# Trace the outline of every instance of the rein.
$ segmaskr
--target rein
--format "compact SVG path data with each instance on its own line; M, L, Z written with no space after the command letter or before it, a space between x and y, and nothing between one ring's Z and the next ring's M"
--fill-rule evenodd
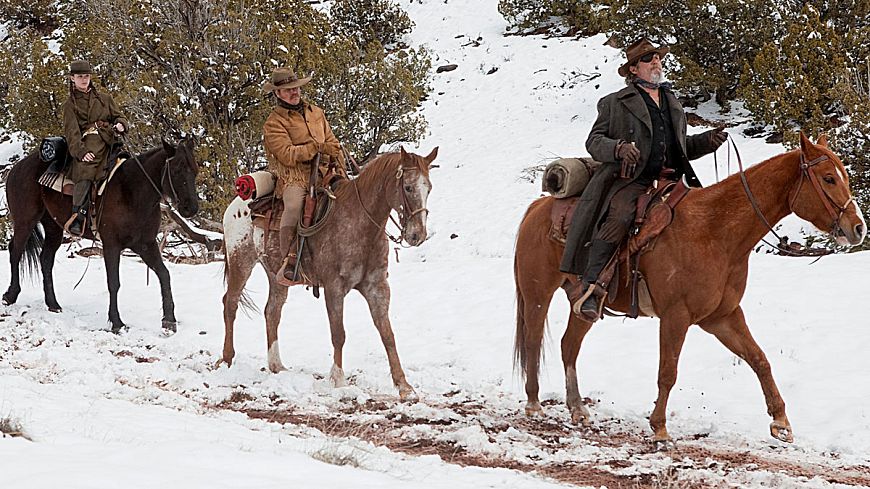
M405 189L405 181L404 176L406 171L412 171L419 170L419 168L407 168L400 165L396 174L396 180L399 180L399 184L402 200L402 210L396 210L399 214L399 222L396 222L391 213L388 215L390 220L400 229L400 235L397 237L393 235L384 227L384 232L389 240L401 246L405 247L404 242L405 229L408 221L416 215L424 211L428 213L428 209L422 207L406 215L405 210L409 209L410 205L407 193ZM360 206L368 219L376 226L380 228L382 226L374 220L362 200L360 192L355 177L352 181ZM358 171L360 171L355 161L351 158L350 160Z
M775 246L762 237L762 242L788 256L815 256L819 257L834 253L836 250L820 247L809 247L801 246L794 250L788 243L787 237L781 236L775 231L761 210L748 184L739 151L733 140L728 138L736 155L740 178L751 205L756 214L778 241ZM826 208L834 219L831 228L833 234L840 228L839 220L852 199L850 198L843 207L838 206L821 187L815 174L809 170L813 166L829 159L827 155L823 155L807 163L801 150L800 155L800 162L801 178L793 199L789 203L789 211L794 212L792 208L805 178L810 180ZM839 214L835 213L831 204L839 209ZM730 146L727 160L730 167Z
M166 197L145 169L137 154L131 158L137 163L137 165L146 177L148 181L158 194L160 198L161 203L167 205L172 211L176 211L171 203ZM172 180L171 174L169 171L169 164L174 157L175 156L166 159L161 175L160 181L162 185L164 179L168 178L174 201L179 200Z

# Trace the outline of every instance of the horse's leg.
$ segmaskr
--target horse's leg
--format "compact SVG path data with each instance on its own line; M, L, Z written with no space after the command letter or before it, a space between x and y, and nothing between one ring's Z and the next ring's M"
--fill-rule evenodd
M657 450L673 448L674 444L666 428L666 419L667 405L669 394L676 381L679 356L690 324L687 312L678 312L661 318L660 325L660 352L658 376L658 395L655 407L650 417L649 423L654 432L653 441Z
M342 387L346 385L345 377L343 369L343 356L342 352L346 337L343 322L343 313L344 299L347 294L347 290L342 290L330 288L325 288L325 299L330 326L331 338L334 350L334 362L330 372L330 379L335 387Z
M171 289L171 280L169 272L164 263L157 242L153 240L149 240L144 243L138 245L133 249L142 259L149 268L154 271L158 278L161 290L162 306L163 313L162 322L162 326L165 331L174 333L177 329L177 322L174 313L174 302Z
M8 305L16 302L21 290L20 281L20 263L37 222L39 217L32 219L17 218L13 223L13 237L9 245L10 275L10 284L7 290L2 297L3 303Z
M747 362L756 374L761 385L766 402L768 413L773 419L770 428L771 435L782 441L793 442L793 432L785 411L785 404L774 381L769 362L761 349L752 336L746 323L742 310L739 306L730 314L717 320L701 323L701 328L717 337L722 344L740 358Z
M554 290L543 291L537 289L518 294L517 312L518 316L517 346L522 364L523 372L525 376L525 388L527 396L527 402L525 408L525 415L530 416L543 415L543 410L539 398L539 373L543 338L549 306Z
M120 317L117 304L117 296L120 288L119 269L121 247L114 243L108 243L104 242L103 251L105 265L106 267L107 281L109 293L109 320L112 325L112 332L118 334L125 326Z
M366 281L357 288L367 301L372 317L386 351L394 384L398 389L401 401L417 398L415 391L407 382L399 358L389 317L390 290L385 271L379 279L372 281Z
M56 253L62 243L63 234L63 230L46 212L41 220L45 234L45 238L42 251L40 255L40 261L43 278L43 283L45 302L51 312L61 312L62 308L58 303L55 294L53 282L53 269Z
M250 254L240 253L235 250L228 250L225 270L227 290L223 297L225 330L225 336L222 357L218 364L222 362L230 366L235 355L234 346L234 323L239 305L246 283L249 278L256 263L256 254Z
M269 295L265 310L265 314L267 338L267 344L268 366L271 372L276 373L287 370L281 361L278 340L278 329L280 322L282 309L287 297L288 288L277 283L275 279L274 273L267 273L269 284Z
M572 313L569 313L568 325L561 341L562 359L565 372L566 390L566 403L569 408L573 423L581 423L585 426L589 426L591 422L590 414L584 405L579 391L576 367L576 361L583 339L593 324Z

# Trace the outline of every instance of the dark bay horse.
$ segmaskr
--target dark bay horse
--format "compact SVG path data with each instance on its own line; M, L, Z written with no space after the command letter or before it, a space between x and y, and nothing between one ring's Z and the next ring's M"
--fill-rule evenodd
M391 211L396 210L400 217L401 237L411 246L420 246L427 237L427 199L430 192L429 167L438 154L436 148L426 157L403 151L385 154L367 164L356 179L344 183L336 190L334 208L328 221L321 231L306 240L307 251L300 258L305 273L324 288L326 304L334 350L334 363L329 376L336 387L345 385L342 357L345 335L343 320L344 297L353 289L359 290L368 303L372 318L386 350L393 382L402 400L415 397L415 392L406 380L398 355L389 316L390 290L387 278L389 245L385 229ZM231 365L235 354L233 342L233 326L246 283L258 261L266 271L269 283L269 294L265 311L268 366L273 373L285 370L280 357L277 332L288 289L275 281L275 274L282 262L277 232L265 233L262 228L253 226L247 201L236 198L227 208L223 219L226 259L227 291L224 296L225 337L222 358L217 363Z
M131 158L121 165L107 185L102 196L95 201L97 209L103 208L99 221L98 232L102 245L110 295L109 316L113 332L120 332L124 325L118 312L117 295L120 285L119 272L120 254L126 247L136 252L157 275L160 283L163 307L162 327L174 333L176 325L169 273L162 260L156 239L161 219L160 203L166 199L173 202L182 216L190 217L198 213L198 199L194 182L199 168L193 156L193 142L181 143L177 147L165 142L160 146ZM4 304L14 304L20 292L19 266L23 254L29 262L38 256L42 272L45 301L50 311L58 312L62 310L55 297L52 271L56 252L63 239L63 225L71 215L72 197L40 185L38 179L49 166L34 152L17 163L10 171L6 185L6 194L14 232L10 247L11 283L2 297ZM89 219L84 238L94 238ZM38 226L40 222L44 231L44 239Z
M746 286L749 256L755 246L770 231L750 204L739 175L735 174L713 186L691 191L677 207L673 223L660 235L652 250L641 256L640 269L648 283L655 314L660 320L658 384L658 397L649 421L654 433L653 440L657 448L669 448L673 444L666 428L667 398L677 378L677 364L688 328L695 323L718 338L723 345L749 364L759 379L772 421L770 431L774 437L789 442L793 441L792 429L766 357L750 333L740 305ZM800 149L781 154L748 169L744 174L761 212L772 225L792 213L833 235L841 245L862 243L867 227L860 210L852 199L846 170L838 157L829 150L824 135L815 145L802 134ZM528 415L541 414L538 380L543 333L551 297L568 277L558 271L563 245L548 237L553 197L544 197L531 204L519 228L514 265L517 300L515 356L525 378L528 399L525 410ZM575 364L581 344L592 324L571 313L561 342L562 360L566 378L566 401L574 422L589 423L589 414L581 401ZM628 287L621 288L610 308L624 313L629 307ZM626 283L627 274L614 280Z

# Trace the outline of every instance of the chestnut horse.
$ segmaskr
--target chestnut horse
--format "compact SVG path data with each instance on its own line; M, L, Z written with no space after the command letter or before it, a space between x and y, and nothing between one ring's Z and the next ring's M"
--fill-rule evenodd
M430 191L429 166L438 154L436 147L427 157L403 151L382 155L366 165L358 177L342 184L335 192L334 209L321 231L307 238L301 260L305 275L324 288L335 359L329 376L336 387L345 385L342 357L345 334L343 319L344 297L353 289L358 290L367 301L374 322L386 350L393 382L402 400L414 397L415 393L407 381L399 360L389 317L390 288L387 280L389 244L384 230L391 211L396 210L400 217L401 238L412 246L418 246L426 240L427 200ZM285 369L280 358L277 334L283 305L289 289L277 283L274 276L283 261L277 232L265 233L261 227L253 225L247 201L236 198L227 208L223 219L226 256L225 276L228 286L224 298L225 338L222 357L217 363L231 365L235 354L233 343L233 326L245 285L257 261L265 268L269 283L269 295L265 310L268 368L276 373Z
M163 309L162 326L166 332L176 332L176 323L169 273L162 260L156 239L162 216L160 204L167 199L175 204L183 217L191 217L199 211L195 180L199 167L193 156L193 141L173 146L168 143L128 159L117 169L95 206L103 211L100 216L98 231L102 246L110 297L108 313L113 332L118 333L124 326L117 307L117 294L120 287L119 268L121 251L126 248L133 249L156 274L160 283ZM10 247L11 283L2 298L4 304L14 304L21 290L19 266L23 255L31 265L38 255L42 270L45 302L51 312L62 312L55 296L52 271L56 252L62 243L63 225L71 215L72 197L41 185L38 180L48 167L35 152L18 162L10 171L6 185L6 194L14 232ZM89 219L84 238L94 238ZM41 222L45 237L37 227Z
M792 429L766 357L750 333L740 305L746 286L749 256L755 246L769 231L750 203L738 173L713 186L690 191L677 208L672 224L661 233L653 249L640 256L640 269L647 281L655 313L660 320L658 386L658 397L649 421L656 448L670 448L673 444L666 428L667 399L677 377L677 364L688 328L695 324L716 337L727 348L750 365L760 381L769 414L773 419L769 429L773 437L789 442L793 440ZM824 135L814 144L801 134L800 149L781 154L746 170L745 177L762 214L772 225L792 213L833 235L840 245L856 245L863 241L866 231L863 216L851 196L846 170L838 157L829 150ZM552 296L566 281L567 275L560 272L559 265L564 246L548 237L553 197L544 197L532 203L521 223L517 237L514 268L517 299L515 358L521 368L528 400L525 409L527 415L543 414L538 395L538 378L545 321ZM571 313L561 342L562 358L566 379L566 402L575 423L589 424L589 414L581 401L575 364L582 341L592 324ZM617 311L626 312L629 305L629 288L622 287L609 307ZM620 284L626 283L627 275L623 270Z

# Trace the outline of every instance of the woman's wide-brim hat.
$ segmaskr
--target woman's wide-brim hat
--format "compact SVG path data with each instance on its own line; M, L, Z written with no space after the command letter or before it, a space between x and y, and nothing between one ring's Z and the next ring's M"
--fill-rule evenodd
M273 92L279 89L289 89L303 86L304 85L311 81L312 77L299 78L292 69L286 68L278 68L272 72L270 80L264 84L263 89L266 92Z
M637 63L641 57L652 52L658 53L661 59L669 52L669 47L664 45L657 47L647 38L641 38L627 47L625 51L627 62L618 69L619 76L626 77L630 74L629 68Z
M75 60L70 63L69 68L69 75L84 74L93 74L92 68L89 62L84 60Z

